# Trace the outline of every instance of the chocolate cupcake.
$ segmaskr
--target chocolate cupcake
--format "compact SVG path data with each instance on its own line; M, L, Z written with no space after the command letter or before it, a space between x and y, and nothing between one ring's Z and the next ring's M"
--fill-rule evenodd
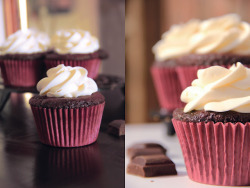
M8 37L1 47L0 62L1 71L4 82L4 85L8 86L21 87L31 87L35 86L38 81L44 76L45 70L45 66L43 62L45 55L49 48L50 42L49 37L45 34L31 29L24 31L20 30L13 34Z
M199 70L197 74L198 78L192 82L192 86L185 89L182 93L181 100L187 104L184 109L176 109L173 114L173 123L182 149L189 178L197 182L216 185L226 185L230 186L243 185L250 185L250 179L249 175L250 165L249 167L250 153L249 141L250 135L250 83L250 69L244 67L240 62L228 69L220 66L213 66L205 69Z
M61 30L57 31L55 35L52 37L52 41L53 53L47 54L45 62L47 70L60 64L64 64L66 66L73 66L71 67L80 66L86 68L88 72L90 78L96 78L98 74L100 67L101 59L107 58L107 55L105 51L100 49L98 40L94 37L87 31L73 29L69 30Z
M81 67L66 67L63 65L59 65L47 71L47 77L39 81L37 85L37 88L40 93L40 96L35 96L30 99L30 103L35 120L39 136L42 143L53 146L60 147L75 147L87 145L95 142L98 136L103 112L105 101L104 97L101 93L97 92L98 89L95 81L87 77L88 71Z
M192 20L184 24L173 26L168 32L163 35L162 40L157 43L154 47L154 51L156 55L157 60L161 62L168 61L174 62L180 83L183 90L190 85L192 80L196 79L196 73L198 69L206 68L215 65L219 65L228 68L235 62L241 62L246 66L250 67L250 32L249 34L250 27L249 23L243 22L237 14L229 14L224 16L209 19L204 21L196 20Z

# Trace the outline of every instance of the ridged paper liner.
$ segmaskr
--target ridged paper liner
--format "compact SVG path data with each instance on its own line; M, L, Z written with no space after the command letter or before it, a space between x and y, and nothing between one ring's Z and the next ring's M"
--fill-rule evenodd
M196 79L197 79L197 72L199 69L203 69L209 67L207 66L178 66L177 68L176 66L176 71L178 75L178 79L179 78L182 90L183 90L188 87L191 86L192 81Z
M81 60L69 60L65 59L59 60L61 59L56 60L50 59L45 59L46 68L47 70L53 67L55 67L60 64L64 64L66 66L72 66L70 67L80 66L86 68L88 71L88 77L92 78L96 78L98 75L99 70L101 62L100 59Z
M204 69L210 67L208 66L179 66L175 68L181 85L182 89L183 90L188 87L191 86L192 81L196 79L197 79L197 71L200 69ZM220 65L220 66L228 68L229 68L233 65L229 64L231 65ZM250 65L245 65L243 66L250 67ZM213 64L212 66L214 66Z
M31 106L32 110L35 120L39 136L42 143L53 146L58 147L77 147L81 146L88 145L96 141L98 136L102 117L105 102L101 104L82 108L66 109L47 108L37 107Z
M176 108L184 106L184 104L180 101L180 97L182 90L180 83L178 79L176 71L174 67L151 67L151 72L156 90L159 102L161 107L168 110L168 111L172 111Z
M36 86L37 82L42 78L44 71L44 66L42 61L40 60L19 60L5 59L1 61L0 65L1 69L1 73L4 81L4 85L8 86L25 87L31 87Z
M210 122L206 123L202 122L197 123L185 122L173 119L173 123L181 146L189 178L195 181L206 184L235 186L238 185L250 185L250 123L241 124L240 122L236 123L224 123L220 122L216 123Z
M102 168L101 158L98 143L95 143L88 146L76 148L62 148L46 147L40 149L37 154L36 159L35 177L37 177L35 181L38 185L42 185L46 188L46 183L51 182L51 181L56 182L56 185L61 185L67 183L72 186L72 181L78 182L88 182L93 180L99 176L101 172ZM48 181L41 181L45 179Z

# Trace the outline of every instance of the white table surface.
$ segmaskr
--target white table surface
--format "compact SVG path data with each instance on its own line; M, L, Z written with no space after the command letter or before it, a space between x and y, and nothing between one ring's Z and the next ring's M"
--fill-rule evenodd
M125 173L125 187L128 188L209 188L216 187L221 188L222 186L209 185L198 183L193 181L188 178L180 146L178 140L177 136L167 136L167 132L166 127L163 123L153 123L149 124L136 124L134 125L130 124L126 124L126 128L125 148L127 152L127 148L136 143L151 142L159 143L167 149L167 156L169 156L171 160L175 163L178 175L155 177L145 178L137 176L132 175ZM125 162L126 168L129 161L129 159L126 154ZM229 185L224 187L229 188ZM240 188L238 187L230 187L233 188Z

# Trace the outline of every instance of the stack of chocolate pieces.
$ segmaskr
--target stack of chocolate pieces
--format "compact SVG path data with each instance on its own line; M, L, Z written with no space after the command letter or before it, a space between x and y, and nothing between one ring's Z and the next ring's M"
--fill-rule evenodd
M127 169L127 173L144 177L149 177L167 175L173 175L177 174L176 170L175 165L166 155L166 149L160 145L155 143L145 143L143 144L136 144L129 148L127 152L128 156L129 156L131 161L128 165Z

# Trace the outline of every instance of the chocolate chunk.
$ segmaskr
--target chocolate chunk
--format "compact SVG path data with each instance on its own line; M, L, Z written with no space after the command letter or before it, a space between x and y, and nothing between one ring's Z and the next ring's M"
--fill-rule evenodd
M125 135L125 121L123 120L115 120L109 123L108 131L109 133L114 135L117 136L121 136Z
M178 173L177 172L175 168L175 164L166 156L162 154L160 155L143 155L135 157L132 161L128 166L127 169L127 173L145 177L149 177L167 175L175 175Z
M143 143L141 144L136 144L129 148L128 148L127 152L128 156L132 159L136 157L136 156L145 155L163 154L167 153L166 152L166 149L162 146L160 144L152 143Z

